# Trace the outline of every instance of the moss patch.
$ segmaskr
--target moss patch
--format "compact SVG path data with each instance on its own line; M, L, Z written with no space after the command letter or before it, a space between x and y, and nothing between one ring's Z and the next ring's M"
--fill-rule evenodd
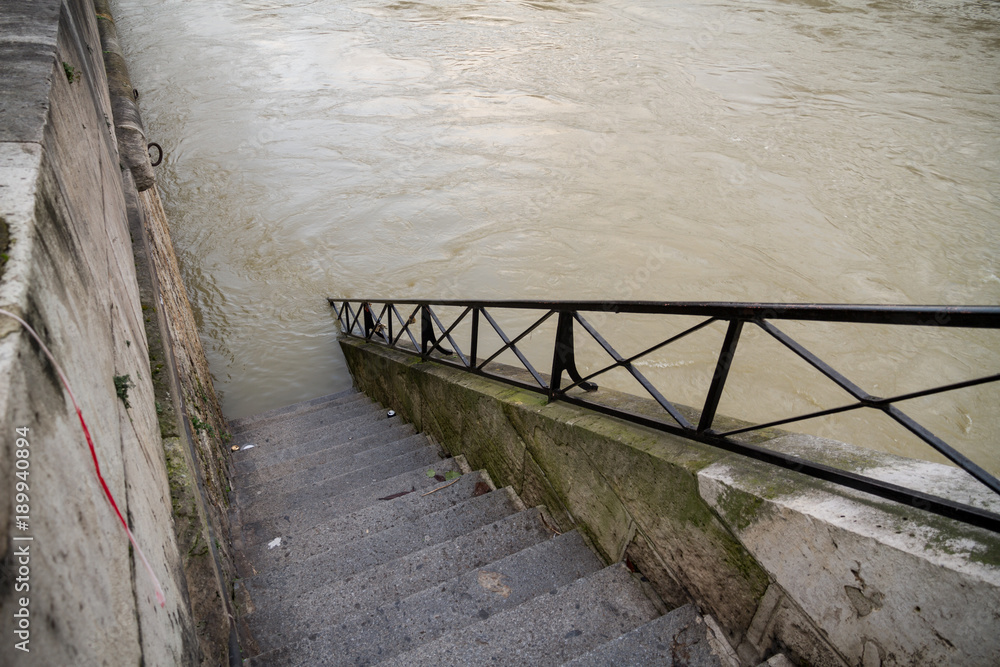
M918 529L921 535L927 535L924 549L967 558L971 561L992 567L1000 567L1000 535L910 507L903 505L880 500L858 494L853 499L889 514L892 525L885 527L898 533L905 532L915 536Z
M9 258L8 252L10 244L9 229L7 222L1 215L0 217L0 280L2 280L6 264Z
M718 505L726 522L741 532L757 521L765 511L765 500L755 495L748 494L733 488L727 488L718 499Z

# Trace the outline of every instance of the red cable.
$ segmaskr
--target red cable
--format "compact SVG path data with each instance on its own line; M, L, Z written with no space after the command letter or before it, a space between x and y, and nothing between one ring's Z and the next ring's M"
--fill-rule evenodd
M90 450L96 474L102 488L110 504L126 532L131 543L140 557L154 585L155 593L157 601L161 607L165 607L165 597L157 577L134 537L116 503L112 494L101 473L98 459L92 439L82 413L68 382L61 368L49 350L31 326L18 316L0 308L0 314L8 316L21 324L39 345L45 355L53 365L74 406Z

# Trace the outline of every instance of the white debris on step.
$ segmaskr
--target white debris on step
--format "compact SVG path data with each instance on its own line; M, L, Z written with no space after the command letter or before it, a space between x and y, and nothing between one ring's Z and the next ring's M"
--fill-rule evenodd
M250 449L255 447L255 445L251 444L246 444L248 445L244 445L241 449L241 451Z
M278 537L268 543L268 549L272 549L277 547L281 545L281 539L282 538Z

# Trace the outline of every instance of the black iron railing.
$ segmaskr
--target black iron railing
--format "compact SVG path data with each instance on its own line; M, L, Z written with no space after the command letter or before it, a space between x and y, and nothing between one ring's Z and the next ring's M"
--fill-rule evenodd
M1000 514L740 441L739 435L820 417L864 409L879 410L999 495L1000 483L998 479L899 409L898 402L999 381L999 373L886 398L872 396L773 324L781 320L898 325L902 326L1000 329L1000 307L960 307L727 303L605 302L589 301L430 301L330 300L345 334L379 342L407 353L545 394L552 400L565 401L714 446L1000 533ZM851 396L852 403L769 422L726 430L713 429L717 410L744 326L759 327ZM636 361L718 321L728 325L707 396L696 421L687 419L636 366ZM702 321L632 356L622 357L583 313L621 313L698 316ZM570 389L597 390L593 379L618 367L628 371L664 411L661 419L587 400L580 392L569 394ZM551 317L557 318L551 367L547 379L530 362L518 345ZM613 362L585 377L576 368L574 331L578 327L600 345ZM489 312L501 309L536 311L540 316L511 339ZM534 382L528 382L488 370L487 366L505 351L512 351ZM485 358L479 358L480 328L487 326L495 332L504 345ZM467 317L471 322L469 341L464 350L456 340L456 329ZM460 308L460 314L446 325L435 309Z

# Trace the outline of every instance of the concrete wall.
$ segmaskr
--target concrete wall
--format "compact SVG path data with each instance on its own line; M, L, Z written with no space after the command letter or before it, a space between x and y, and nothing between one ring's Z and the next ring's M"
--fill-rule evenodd
M229 470L228 428L212 386L211 377L171 243L166 217L155 185L137 196L134 206L130 204L130 219L133 237L144 242L135 246L142 307L146 318L150 363L174 515L174 528L186 578L204 666L226 664L237 651L232 596L235 578L228 513Z
M19 314L38 331L66 373L87 420L104 477L165 591L166 607L157 606L152 585L101 490L81 428L54 371L35 343L11 320L0 316L0 633L0 663L18 665L175 665L200 663L199 625L190 608L184 562L174 534L173 500L161 435L161 413L174 407L157 405L146 325L157 320L141 302L133 246L138 195L130 163L143 158L123 158L108 86L99 23L92 0L5 0L0 19L0 307ZM26 531L15 523L14 492L18 428L29 429L29 510ZM27 601L30 652L18 651L15 614ZM130 376L126 405L116 390L115 376ZM26 576L20 551L26 545L29 550ZM225 593L217 583L215 605ZM212 655L208 664L220 664L219 655Z
M473 467L485 468L498 484L511 485L529 505L545 504L562 529L580 528L608 562L629 558L671 607L692 600L717 620L740 657L749 666L781 649L804 665L871 666L886 665L995 665L1000 651L1000 536L756 462L697 443L609 418L529 392L347 337L340 342L358 388L403 415L455 455L464 454ZM938 490L997 512L1000 500L953 468L875 453L841 443L771 431L758 444L928 490ZM649 408L642 400L601 389L602 398L640 412Z
M239 663L239 651L232 592L235 579L228 514L229 469L228 426L213 388L212 379L172 244L168 222L160 199L146 148L148 141L108 0L94 0L109 87L115 131L126 181L125 196L142 309L144 313L156 407L164 449L174 517L174 530L187 582L203 665Z

